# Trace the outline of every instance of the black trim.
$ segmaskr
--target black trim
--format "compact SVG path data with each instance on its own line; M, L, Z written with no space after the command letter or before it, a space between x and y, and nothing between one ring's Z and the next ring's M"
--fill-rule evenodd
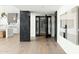
M40 19L41 17L45 17L46 18L46 26L45 26L46 30L45 31L46 31L46 34L45 35L47 39L48 37L51 37L51 34L52 32L50 34L48 34L48 19L50 17L50 25L51 27L50 27L50 31L52 31L52 24L51 21L52 21L51 16L48 16L46 15L46 16L36 16L36 19L39 18L39 34L36 33L36 36L42 36L40 35ZM37 27L37 23L36 23L36 27ZM36 31L37 31L37 28L36 28ZM36 22L37 22L37 21Z
M57 10L55 13L55 41L57 41Z
M51 31L49 35L48 30L48 18L50 18L50 24L51 28L50 26L50 31L52 30L51 26L52 28L51 20L51 16L47 16L46 14L45 18L46 16L46 38L50 38L51 36Z

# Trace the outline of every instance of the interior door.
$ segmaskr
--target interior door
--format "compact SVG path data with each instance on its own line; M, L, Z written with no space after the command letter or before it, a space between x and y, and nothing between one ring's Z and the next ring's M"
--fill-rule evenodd
M28 11L20 11L20 41L30 41L30 12Z
M41 36L45 36L46 32L45 31L45 23L46 25L45 20L45 16L41 16L40 19L40 34Z
M36 36L46 36L46 38L51 37L51 24L52 26L51 21L51 16L37 16L36 19Z
M57 41L57 10L55 13L55 41Z
M45 16L46 18L46 38L51 37L51 24L52 26L51 21L51 16Z
M40 17L36 16L36 36L40 36Z
M46 25L45 20L46 22L45 16L36 16L36 36L45 36L46 34L45 28L46 30L45 25Z

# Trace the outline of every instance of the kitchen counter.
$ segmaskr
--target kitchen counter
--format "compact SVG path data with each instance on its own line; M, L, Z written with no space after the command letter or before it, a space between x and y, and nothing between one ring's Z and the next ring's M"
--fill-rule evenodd
M16 28L16 25L12 24L8 25L0 25L0 31L5 31L6 33L6 39L9 37L13 36L14 32L13 34L13 29Z

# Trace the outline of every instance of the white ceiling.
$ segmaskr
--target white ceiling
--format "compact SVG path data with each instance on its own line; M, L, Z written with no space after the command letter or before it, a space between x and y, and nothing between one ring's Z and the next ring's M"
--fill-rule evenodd
M24 10L28 11L41 13L50 14L54 14L54 12L58 10L61 6L62 5L15 5L15 7L21 10L22 10L26 11Z

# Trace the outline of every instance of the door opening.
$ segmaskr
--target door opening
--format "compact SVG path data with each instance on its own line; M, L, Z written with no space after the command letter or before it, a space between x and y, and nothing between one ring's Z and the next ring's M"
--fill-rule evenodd
M47 38L51 37L51 30L52 32L51 28L52 24L51 26L51 16L36 16L36 36L43 36Z

